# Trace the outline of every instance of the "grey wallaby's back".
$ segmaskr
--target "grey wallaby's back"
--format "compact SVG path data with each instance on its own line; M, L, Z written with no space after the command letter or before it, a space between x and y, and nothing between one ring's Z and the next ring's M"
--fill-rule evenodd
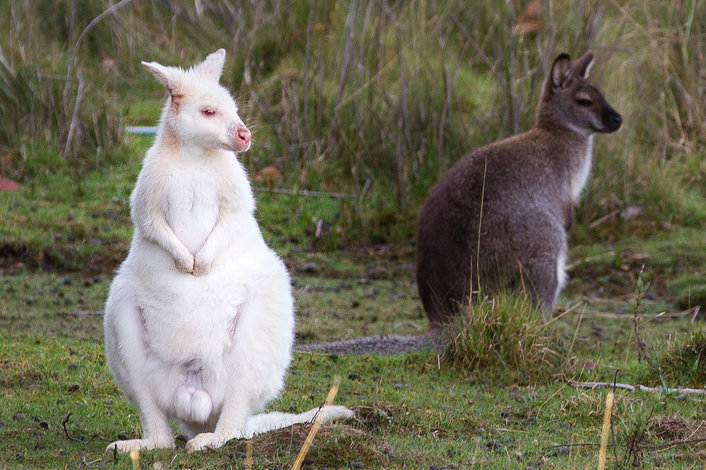
M573 209L590 173L593 132L612 133L621 127L622 118L606 101L600 90L586 79L593 60L593 54L589 52L573 62L567 54L560 54L553 63L542 89L534 127L528 131L474 150L463 157L444 175L432 190L419 215L417 237L417 279L420 296L433 329L444 323L475 293L491 295L500 290L525 290L546 313L550 311L563 284L567 245L566 234L572 223Z

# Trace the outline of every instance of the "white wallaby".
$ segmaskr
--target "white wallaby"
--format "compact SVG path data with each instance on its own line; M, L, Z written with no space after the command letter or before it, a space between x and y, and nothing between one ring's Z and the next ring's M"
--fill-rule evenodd
M226 55L222 48L189 70L142 62L167 89L169 96L162 113L155 141L147 153L130 201L135 230L129 254L118 270L106 302L104 322L106 354L109 368L121 390L139 409L143 430L142 439L116 441L107 448L122 451L175 447L169 419L176 419L188 436L187 451L221 447L229 439L240 438L312 420L317 408L299 415L280 413L253 415L280 392L291 357L294 323L294 312L289 275L282 261L266 246L254 216L255 201L245 172L234 153L249 150L251 134L240 118L233 98L219 83ZM352 412L343 406L325 407L324 421L352 416Z

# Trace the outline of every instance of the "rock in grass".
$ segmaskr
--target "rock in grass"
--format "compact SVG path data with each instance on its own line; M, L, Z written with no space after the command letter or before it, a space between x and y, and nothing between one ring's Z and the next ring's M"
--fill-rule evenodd
M502 448L502 444L499 440L495 439L491 440L486 443L486 447L490 450L494 450Z

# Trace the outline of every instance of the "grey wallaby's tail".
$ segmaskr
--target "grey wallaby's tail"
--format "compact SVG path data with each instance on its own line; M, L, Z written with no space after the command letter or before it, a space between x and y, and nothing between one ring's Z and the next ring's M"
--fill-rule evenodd
M436 350L440 349L440 342L431 335L410 336L390 335L391 336L365 337L324 343L297 345L294 349L304 352L321 352L333 354L373 354L392 355L410 352L429 350Z

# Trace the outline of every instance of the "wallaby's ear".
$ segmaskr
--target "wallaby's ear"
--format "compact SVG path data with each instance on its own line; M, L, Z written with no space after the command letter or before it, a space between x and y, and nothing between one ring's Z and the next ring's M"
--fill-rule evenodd
M222 48L215 52L207 56L207 57L202 63L197 65L194 70L201 74L205 78L213 81L218 82L222 73L225 61L226 51Z
M564 88L569 82L574 74L571 65L571 59L569 55L565 53L561 53L554 61L551 69L549 78L553 89L560 88Z
M581 76L585 79L587 79L591 68L594 62L594 56L592 52L588 51L580 58L573 62L572 67L577 75Z
M164 66L156 62L144 62L143 60L142 65L154 75L164 86L172 97L179 96L180 94L180 83L176 73L178 69Z

